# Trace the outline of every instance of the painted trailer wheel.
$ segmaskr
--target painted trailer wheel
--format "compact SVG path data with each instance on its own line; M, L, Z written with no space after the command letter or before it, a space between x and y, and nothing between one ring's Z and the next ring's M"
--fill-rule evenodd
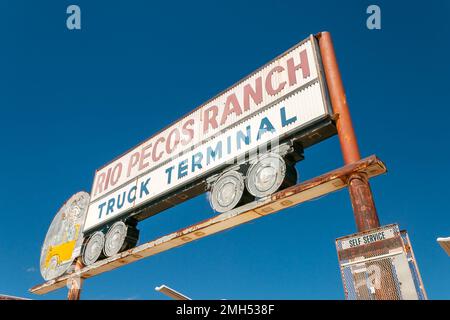
M104 249L103 247L103 252L107 258L119 252L124 249L126 245L127 231L127 226L123 221L119 221L114 223L107 233L106 235Z
M258 161L251 165L247 173L246 185L249 193L258 198L264 197L272 194L278 190L284 183L286 176L287 167L285 161L280 155L274 153L270 153L259 157Z
M245 190L245 185L243 175L236 171L228 171L220 177L214 184L210 193L210 203L212 208L216 211L221 213L233 209L241 200Z
M90 236L84 248L82 257L84 265L88 266L96 262L102 253L105 241L105 236L102 231L97 231Z

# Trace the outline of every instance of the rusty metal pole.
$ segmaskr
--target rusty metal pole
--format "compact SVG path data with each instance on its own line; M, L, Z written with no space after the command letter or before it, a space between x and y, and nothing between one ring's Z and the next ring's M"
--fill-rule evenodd
M75 275L68 280L68 284L67 284L69 288L67 300L80 300L81 290L82 286L82 282L83 280L81 276L79 276L79 272L83 267L84 266L80 258L78 258L75 263L75 269L74 271Z
M336 58L331 36L329 32L323 32L318 35L320 49L324 70L334 114L336 115L336 125L345 164L349 164L360 160L360 154L347 102L344 88ZM348 178L348 187L358 232L360 232L376 228L380 226L379 220L367 175L363 173L352 173ZM381 287L377 289L375 295L378 300L388 300L397 299L395 291L391 290L395 284L392 272L381 265L383 271L382 276ZM365 290L362 286L359 290Z
M333 110L336 117L336 124L341 148L345 164L349 164L360 160L360 154L347 102L344 88L337 62L331 36L329 32L323 32L317 35L325 74ZM354 173L348 179L348 186L355 219L358 231L366 231L380 226L378 217L368 179L367 175L360 173Z

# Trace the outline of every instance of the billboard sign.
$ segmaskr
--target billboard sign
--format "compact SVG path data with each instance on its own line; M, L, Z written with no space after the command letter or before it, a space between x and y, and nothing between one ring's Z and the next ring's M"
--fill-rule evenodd
M315 38L311 36L195 110L149 139L103 167L96 171L91 194L91 202L85 226L87 232L132 210L201 178L206 177L222 166L272 141L279 141L307 128L330 116L330 110L325 83L321 69L320 56Z

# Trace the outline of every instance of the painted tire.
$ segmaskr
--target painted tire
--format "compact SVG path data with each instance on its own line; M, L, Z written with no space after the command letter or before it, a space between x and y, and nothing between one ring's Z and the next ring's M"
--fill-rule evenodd
M103 248L105 241L105 236L102 231L97 231L90 236L85 245L84 248L82 257L84 265L88 266L96 262L102 253Z
M251 165L247 172L246 186L249 193L258 198L264 197L272 194L280 188L285 180L286 174L286 164L283 158L277 154L270 153L260 157L257 162Z
M103 250L104 255L107 257L114 255L124 249L125 247L127 235L127 226L123 221L119 221L114 223L107 233L105 239L105 244Z
M243 175L236 171L228 171L221 176L214 184L210 193L210 202L211 206L215 211L220 212L225 212L230 210L234 208L241 200L245 190L245 185Z

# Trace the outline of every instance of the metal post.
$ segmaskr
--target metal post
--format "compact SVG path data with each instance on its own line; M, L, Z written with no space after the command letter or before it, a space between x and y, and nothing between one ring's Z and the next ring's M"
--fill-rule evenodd
M336 115L336 124L341 148L345 164L349 164L360 160L360 154L347 102L344 88L338 66L332 41L331 36L329 32L323 32L318 35L320 49L324 70L334 114ZM367 176L361 173L354 173L348 178L349 191L357 227L358 231L366 231L380 226L379 221Z
M79 274L80 271L83 267L84 266L80 258L78 258L75 263L75 265L74 276L69 279L68 282L69 292L68 290L68 295L67 299L70 300L80 300L80 299L82 284L83 279L82 278Z
M323 32L318 35L321 56L331 101L334 114L336 115L336 124L341 148L345 164L349 164L360 160L360 154L347 102L344 88L336 58L331 36L329 32ZM372 194L367 174L363 173L352 173L348 178L348 187L358 232L360 232L376 228L380 226L379 220ZM394 280L392 271L381 264L376 264L380 266L382 280L380 286L375 293L377 300L388 300L397 299L394 287ZM364 289L362 286L358 291Z

